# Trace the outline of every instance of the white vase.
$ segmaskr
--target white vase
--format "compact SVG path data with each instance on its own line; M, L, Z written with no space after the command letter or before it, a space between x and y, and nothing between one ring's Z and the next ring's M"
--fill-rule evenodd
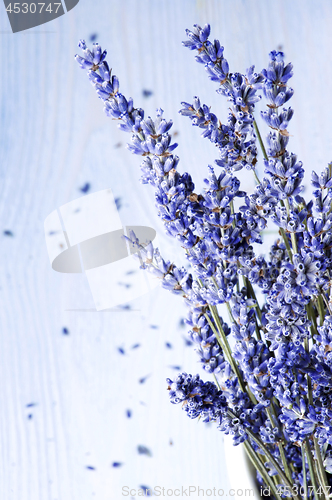
M224 447L226 462L228 477L231 489L228 495L233 498L244 498L248 500L248 498L259 500L262 498L260 494L259 487L256 480L256 471L248 458L243 444L234 447L232 437L224 434Z

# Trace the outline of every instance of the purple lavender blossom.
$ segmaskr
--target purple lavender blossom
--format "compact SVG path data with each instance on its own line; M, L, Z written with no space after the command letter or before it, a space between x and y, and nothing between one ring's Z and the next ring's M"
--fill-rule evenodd
M199 418L204 422L215 421L218 429L233 436L234 445L242 443L255 454L265 455L264 466L258 464L258 478L262 484L271 484L267 476L276 476L278 485L300 487L332 484L326 473L332 473L332 275L332 162L320 173L312 172L313 198L307 203L302 196L304 167L295 154L288 150L290 134L288 130L294 111L288 104L294 92L287 84L293 74L292 63L286 64L284 53L271 51L268 66L257 74L253 65L243 74L231 72L219 40L210 41L210 27L207 23L203 28L197 25L186 31L188 39L182 45L197 53L196 61L204 66L210 80L219 84L217 92L227 98L230 108L227 123L222 124L215 113L195 95L191 104L183 101L180 114L187 117L218 150L217 171L208 165L204 190L199 194L189 173L178 173L179 158L174 154L177 144L172 142L172 121L165 118L163 110L158 109L155 118L145 117L143 109L134 107L133 100L121 93L118 78L111 74L105 52L95 43L91 51L82 39L79 44L84 54L75 58L82 69L87 70L89 79L103 103L106 115L119 121L119 129L132 135L127 146L130 152L143 157L141 165L141 182L154 188L156 209L168 236L176 239L185 252L188 267L178 267L173 261L164 259L151 242L140 243L132 231L128 239L136 249L141 266L160 280L162 287L182 297L187 308L188 338L194 346L202 369L214 377L215 382L204 382L198 377L182 373L173 380L167 379L171 403L179 403L190 418ZM280 235L271 247L268 257L257 255L254 244L263 242L263 233L272 222ZM262 92L268 108L260 116L270 129L265 147L254 116L255 105L261 98L257 91ZM244 168L253 172L257 183L253 193L244 192L235 173ZM258 159L257 139L263 152L264 177L259 181L256 170ZM230 321L228 325L218 309L221 304L227 307Z

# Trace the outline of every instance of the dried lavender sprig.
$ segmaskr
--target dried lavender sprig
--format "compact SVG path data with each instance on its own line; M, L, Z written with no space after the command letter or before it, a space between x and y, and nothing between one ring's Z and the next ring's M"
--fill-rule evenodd
M220 87L217 92L225 95L232 104L227 126L218 125L214 118L211 122L205 106L200 114L195 103L195 97L193 106L183 103L184 107L179 113L192 117L193 125L201 125L204 114L204 118L207 114L209 123L203 137L209 137L211 141L217 144L220 150L220 159L215 162L226 169L239 170L244 167L255 171L257 150L253 124L254 124L253 112L255 104L261 97L255 94L261 86L263 76L254 72L254 65L248 69L245 76L238 73L230 74L228 63L223 54L224 49L217 39L213 44L208 40L210 32L210 27L207 23L202 29L199 25L194 25L193 31L185 30L189 39L182 44L190 49L198 51L197 62L204 64L210 79L219 83Z
M293 344L296 349L293 348L291 341L289 344L290 349L288 351L286 345L283 346L283 349L276 348L277 360L270 365L272 380L272 385L274 388L276 396L279 397L281 402L283 402L283 397L285 402L286 407L292 399L288 397L290 396L298 398L298 396L296 393L288 395L285 391L283 391L281 386L278 388L278 378L277 373L278 375L278 369L281 373L280 367L285 360L284 356L290 354L295 354L303 357L303 352L302 354L300 350L296 351L296 350L300 346L296 345L296 338ZM305 263L301 261L294 262L297 267L295 270L296 275L297 273L298 282L297 284L298 290L301 290L309 284L309 286L313 286L312 279L310 276L312 273L312 271L307 272ZM314 365L315 367L308 365L304 364L308 361L305 361L305 363L296 364L291 365L291 369L296 372L296 370L303 370L305 373L305 370L310 369L310 375L314 377L317 381L319 387L326 382L320 373L323 373L319 369L320 365ZM290 219L285 222L284 215L282 211L278 214L279 220L278 218L278 223L280 223L280 229L285 231L284 227L282 227L286 224L289 230L294 228L296 229L300 229L300 233L299 231L298 234L304 234L303 229L304 228L299 226L303 223L300 219L298 227L296 224L296 218L298 218L300 213L295 211L295 215L292 215ZM258 198L259 196L264 198L266 192L262 191L264 192L256 195L256 199L249 198L249 206L246 202L247 207L242 210L246 211L249 210L249 214L252 209L252 206L257 206L258 202ZM312 247L311 250L313 253L316 260L319 251L320 251L316 244L316 240L310 235L310 242L307 237L307 239ZM284 286L288 284L287 281L282 281L278 283L275 280L272 284L276 286L274 292L278 291L279 295L283 290ZM200 214L204 216L204 211L198 202L197 198L195 201L195 207L192 208L195 212L195 218ZM294 272L294 268L289 268L287 260L283 259L283 266L286 261L286 267L282 268L283 278L287 278L287 271ZM200 272L207 272L210 277L215 284L216 282L216 278L214 274L213 270L209 270L208 266L204 266L206 271L203 271L203 265L200 269ZM286 411L285 415L286 419L286 424L288 427L289 432L293 432L296 437L296 432L298 432L296 428L292 428L293 423L287 423L287 419L289 416ZM319 283L319 286L324 286L324 280L323 280L325 269L320 270L318 267L314 273L316 276L314 279L315 281L317 277L317 272L321 272L320 278L323 282ZM324 432L324 426L316 426L317 432L319 431L319 439L322 440L326 439ZM225 250L223 250L223 263L227 258L230 263L232 258L235 258L235 256L232 252L225 254ZM295 303L296 309L293 309L293 313L301 315L301 310L303 310L303 305L305 304L300 304L296 306L296 301ZM312 425L310 424L310 419L316 418L311 412L308 416L309 421L309 425L308 430L304 429L304 437L307 432L311 432ZM245 229L250 227L243 223L245 221L241 217L236 219L237 223L241 223L243 224L242 228L242 233L248 229ZM321 196L320 198L322 201L321 205L324 206L328 203L326 199ZM224 229L221 225L220 230L223 236L230 229ZM226 210L225 212L226 207L222 207L222 213L227 219L228 215ZM288 208L287 216L289 216L290 211L294 208L290 205ZM263 324L266 325L265 320L266 313L265 312L262 318ZM296 294L296 287L291 281L289 284L294 289ZM313 361L313 357L314 353L310 353L311 358L310 363L314 362ZM244 357L242 361L244 368L246 365L246 361ZM264 436L268 436L264 431L263 426L261 431ZM234 230L235 219L234 221L234 217L231 221ZM288 301L292 301L293 297L290 293ZM199 225L196 229L198 232L202 229ZM324 247L325 252L329 252L328 247ZM239 249L241 246L242 242L243 241L239 240ZM235 304L235 308L234 313L236 317L236 311L237 305ZM281 313L287 316L287 307L285 312ZM302 249L303 245L300 240L300 249ZM309 267L310 267L312 260L310 262L311 256L309 259ZM282 122L278 122L277 126L282 125ZM305 258L307 256L302 254L301 258ZM274 216L275 211L274 213L272 209L271 215ZM320 414L320 418L324 416L322 412ZM227 251L229 252L229 248L226 244ZM201 253L200 258L203 258L203 253ZM245 252L242 257L247 257ZM293 418L293 422L295 421L297 426L296 417L295 420ZM207 227L209 227L208 223L205 221ZM273 300L272 298L270 305L272 305ZM309 222L312 218L308 217ZM280 307L281 303L276 305ZM316 369L317 366L317 371L311 371ZM302 200L298 203L302 204ZM262 210L266 210L264 206ZM218 241L218 237L217 235L216 241ZM319 259L323 258L323 254ZM240 256L236 256L237 260ZM274 381L273 377L277 377ZM281 205L283 200L280 200ZM245 343L249 341L244 340ZM295 436L293 440L297 439ZM316 224L314 229L316 230ZM241 234L241 235L243 239L243 234ZM294 263L292 260L292 266ZM267 283L264 280L263 283ZM213 210L212 208L212 213L214 213ZM262 265L265 266L264 262ZM301 386L302 381L299 385ZM267 207L269 202L267 202ZM214 206L212 205L210 209ZM307 208L307 206L302 208ZM277 366L279 362L279 367ZM306 219L303 220L306 222ZM194 195L195 197L198 195ZM317 199L319 199L319 195L318 197ZM271 206L269 209L271 210ZM213 224L209 226L213 226ZM274 298L276 297L274 294ZM249 308L252 306L248 306ZM97 59L98 63L98 56ZM304 236L303 239L304 242ZM302 271L305 270L305 272ZM249 348L252 349L252 347ZM254 381L251 382L254 383ZM271 197L272 199L272 194ZM286 208L287 210L287 205Z
M209 312L209 306L201 299L198 305L196 301L200 299L199 293L192 276L185 268L179 268L173 263L164 260L161 256L158 248L155 249L151 241L145 246L140 243L134 232L130 230L129 237L123 236L132 246L137 251L132 255L140 261L142 269L146 269L155 276L161 280L162 287L178 295L182 295L185 300L186 305L190 308L191 317L194 322L198 312L207 319L206 323L200 319L197 320L198 325L190 336L191 340L197 345L196 351L202 364L203 369L209 373L217 374L225 367L224 352L228 357L230 351L226 337L229 332L228 326L217 314L217 318L212 312ZM215 330L214 326L210 329L207 323L213 323L213 321L217 321L217 328L221 326L224 337L223 341L218 334L214 335ZM241 385L241 373L238 371L239 381ZM193 323L187 320L188 325ZM233 363L231 357L229 362Z
M209 27L205 28L204 33L199 27L195 26L195 33L190 32L189 34L190 42L184 43L192 49L197 49L200 51L204 51L204 42L206 42L209 32ZM287 112L283 112L279 118L276 118L275 113L269 113L265 118L270 121L269 125L277 128L281 131L282 135L288 135L284 131L292 115L292 111L291 110ZM284 83L291 75L291 66L286 67L286 71L279 63L279 65L275 73L269 69L267 76L271 78L279 78ZM292 91L288 91L281 96L281 92L278 93L278 99L274 103L276 107L280 106L290 98L292 94ZM297 253L296 241L294 232L292 232L292 241L295 252ZM293 194L287 186L286 189L287 195ZM222 55L222 49L219 54L220 58L219 64L221 63ZM295 227L293 222L291 219L292 229ZM201 60L198 62L207 62L205 54L205 61ZM193 111L195 106L190 106ZM220 83L222 84L227 83L222 81ZM224 74L224 78L226 78L227 74ZM228 66L224 64L224 68ZM187 105L186 109L190 109ZM194 124L198 124L194 120ZM284 71L280 71L281 68ZM196 109L196 115L198 110Z
M285 84L292 75L292 67L290 64L284 67L283 58L283 54L272 52L270 55L270 63L268 71L265 71L266 81L264 86L265 94L267 94L267 89L271 100L269 113L263 113L263 116L271 127L276 129L278 133L274 133L274 137L280 142L286 143L285 139L280 140L280 136L288 136L286 129L288 122L292 115L290 107L286 115L286 109L279 115L274 111L282 104L291 97L293 93L292 89L287 89ZM303 177L303 169L299 171L293 169L287 177L291 180L296 180L298 187ZM291 212L288 197L299 194L286 189L287 197L285 201L288 215L296 216L296 211ZM285 152L281 151L283 147L277 146L273 152L270 148L269 153L277 157L281 155L284 161L285 156ZM296 259L298 254L296 234L292 231L291 233L294 256ZM329 169L326 169L325 173L321 177L321 185L317 186L324 189L325 185L328 181ZM319 446L315 445L319 468L323 471L322 464L322 460ZM304 216L306 224L313 228L313 217L307 218L307 212ZM330 208L331 200L327 197L321 205L316 204L323 207L325 202ZM277 174L274 159L274 163L270 162L274 172L267 173ZM326 476L321 472L321 481L326 485ZM317 184L318 177L315 173L312 177ZM313 289L310 294L317 295L317 290ZM308 377L308 391L310 391L311 384ZM324 286L323 275L319 284ZM306 228L302 225L301 229L303 234ZM283 96L283 102L280 102L279 96ZM280 175L285 175L285 171L277 173ZM292 159L292 167L294 164L294 159ZM311 318L315 319L314 314ZM318 200L320 194L318 191ZM312 309L312 305L308 305ZM321 296L318 296L320 301ZM315 277L315 284L317 282Z
M147 133L152 140L159 130L154 122L141 119L144 115L143 110L134 110L132 100L127 101L118 91L118 79L114 76L115 86L110 87L110 75L107 63L103 60L100 67L95 63L88 75L98 91L101 91L100 86L107 87L108 97L104 94L99 96L104 99L107 107L106 111L116 118L130 120L133 127L131 114L136 112L134 129L136 133L134 143L131 147L135 154L152 155L154 168L158 173L159 177L154 174L154 178L151 182L155 184L160 183L156 186L157 194L156 198L160 214L166 225L167 233L178 238L186 249L195 246L201 237L196 232L200 233L200 228L191 226L192 216L189 220L185 208L189 208L191 214L197 216L196 195L188 193L194 188L188 173L181 177L175 172L174 167L168 172L164 172L170 168L169 157L165 162L168 168L163 171L161 163L156 150L144 151L145 147L141 139ZM256 224L252 225L241 232L246 238L255 234L254 228ZM148 165L152 165L151 158L147 157L143 163L143 169ZM187 190L183 188L182 177L186 177L189 185ZM128 130L128 123L120 125L124 130ZM80 41L80 47L86 50L85 43ZM80 66L86 66L79 58ZM168 129L170 124L163 125ZM232 202L232 198L228 198L228 202ZM165 178L172 182L165 182ZM256 232L255 239L259 238ZM100 76L95 72L99 70ZM154 169L150 168L149 173ZM246 222L244 218L242 224Z
M230 410L221 391L218 391L215 385L210 382L203 383L198 375L193 377L184 373L179 375L174 382L170 379L167 379L171 402L177 404L182 402L182 406L190 418L196 418L202 414L203 421L220 420L219 427L222 427L227 422L228 429L238 433L244 437L247 433L255 443L261 448L263 452L273 465L284 482L288 487L292 488L291 481L287 478L277 462L256 434L250 428L255 427L255 423L254 419L240 422L236 415ZM297 494L293 496L300 500Z
M268 473L266 469L260 461L255 452L250 444L247 439L244 443L245 449L248 456L253 465L259 473L266 483L270 488L274 495L277 500L282 500L280 495L279 495L277 486L273 481L271 477Z
M142 269L146 269L154 275L162 280L162 286L167 289L176 294L180 294L185 298L186 304L190 307L192 312L198 307L195 304L198 298L198 292L201 290L195 286L195 282L190 274L183 268L179 269L173 264L164 261L161 257L158 249L154 249L152 242L149 242L145 247L141 244L132 229L129 237L125 236L123 237L140 252L134 254L135 257L140 260ZM231 350L227 338L229 328L220 317L216 308L202 301L199 307L207 309L203 313L212 330L215 335L214 339L203 336L203 338L192 337L192 339L200 344L200 348L195 351L200 355L204 370L218 374L225 368L224 355L225 355L232 368L237 378L241 390L244 394L246 390L241 371L232 356ZM221 347L220 351L216 345L216 339ZM214 320L217 330L213 325ZM200 280L198 280L199 285L201 286Z
M128 102L119 92L119 85L117 77L110 77L107 63L104 59L98 67L98 60L89 71L89 77L96 88L99 96L104 100L107 114L125 122L120 125L123 130L132 130L134 134L132 144L128 148L133 152L145 156L142 166L147 178L156 187L156 200L160 215L165 224L167 234L177 238L185 248L195 247L200 239L201 228L192 224L200 206L206 212L208 208L203 206L204 198L200 195L201 203L197 205L197 196L192 193L194 186L188 173L180 176L175 169L179 159L171 154L170 149L158 151L162 140L159 141L161 132L165 132L162 137L166 137L164 147L170 143L168 131L172 123L161 120L162 112L160 111L155 123L151 119L143 120L144 114L142 110L135 110L131 98ZM78 61L82 67L91 66L91 61L82 63L82 59L77 56ZM82 49L86 51L85 43L81 40L80 45ZM231 203L232 197L228 197L227 201ZM95 49L99 46L94 44Z
M102 53L98 44L93 44L92 52L88 50L85 43L82 39L78 46L83 50L84 58L76 55L75 57L81 67L88 70L89 79L97 91L98 97L104 101L104 110L107 115L122 122L118 125L121 130L132 133L132 139L127 148L134 154L142 155L144 159L141 165L142 175L141 182L153 185L156 190L156 203L159 210L159 215L163 220L167 234L177 238L185 248L195 245L196 238L190 229L190 219L186 215L188 207L191 203L189 196L193 193L194 185L189 174L180 175L176 170L180 158L171 153L177 147L177 143L171 144L171 137L169 133L173 121L166 121L163 117L163 110L157 110L157 117L154 121L149 117L144 120L144 111L140 108L134 108L133 102L131 98L127 100L119 91L119 81L116 76L112 76L108 64L105 59L107 53L103 51L103 57L94 57L95 53Z

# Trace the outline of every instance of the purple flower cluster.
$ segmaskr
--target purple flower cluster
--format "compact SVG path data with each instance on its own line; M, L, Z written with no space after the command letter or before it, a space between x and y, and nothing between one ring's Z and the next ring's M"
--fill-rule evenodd
M187 30L188 41L182 43L191 50L198 50L196 61L204 65L210 79L220 84L219 93L227 97L231 104L230 112L227 124L222 125L214 114L210 112L210 108L206 105L201 106L199 98L195 96L192 105L183 101L180 113L190 118L193 125L203 128L202 136L210 139L219 149L219 158L215 163L230 172L239 170L243 168L254 169L257 162L257 153L256 138L254 132L254 122L253 113L255 104L260 98L257 94L257 90L261 88L263 80L263 75L254 73L254 66L250 67L244 75L229 72L229 65L223 54L224 50L217 39L212 44L208 39L210 32L209 24L203 28L195 24L193 31Z
M180 403L189 417L215 422L219 430L232 435L235 446L243 442L258 471L259 480L271 486L269 476L276 476L276 484L304 486L312 485L317 497L317 485L328 486L332 465L332 301L330 268L332 264L332 162L319 174L312 172L313 197L308 203L302 198L304 167L295 154L287 150L290 135L288 129L294 110L285 106L294 94L288 83L293 73L291 64L285 64L283 52L271 51L267 68L256 74L252 65L244 75L231 72L219 40L209 41L210 26L195 26L192 31L187 30L188 39L183 46L197 52L196 61L204 65L210 79L219 84L218 93L226 97L231 105L226 125L196 96L191 103L183 102L180 114L187 117L218 150L217 167L208 166L203 193L197 194L190 173L178 173L179 158L173 153L176 147L171 136L172 121L164 118L162 109L157 110L155 120L147 116L119 91L119 79L110 72L105 53L96 43L90 52L83 40L79 44L84 56L75 56L79 65L88 72L88 76L104 106L106 115L118 121L120 129L131 134L128 150L143 157L141 165L141 183L153 185L157 211L164 224L166 233L177 240L185 251L188 267L178 267L172 262L163 258L151 242L141 243L132 232L128 239L135 248L142 267L159 279L163 287L183 298L188 309L186 321L189 337L194 346L203 370L214 377L214 382L203 382L199 377L182 373L174 381L167 379L171 403ZM262 243L264 231L270 223L276 225L279 235L267 257L256 254L253 243ZM268 107L260 115L270 129L265 147L254 116L255 104L261 97L257 91L261 91ZM235 172L243 168L253 171L257 184L253 193L245 193ZM264 176L260 181L255 170L258 159L258 142L263 152ZM219 308L222 304L228 309L229 324L223 319ZM263 467L256 455L265 455Z
M181 373L173 382L171 379L167 379L170 401L175 404L181 403L188 416L193 419L199 417L205 422L216 420L221 413L223 411L227 410L226 400L221 391L219 391L214 383L210 382L203 382L198 375L194 376Z

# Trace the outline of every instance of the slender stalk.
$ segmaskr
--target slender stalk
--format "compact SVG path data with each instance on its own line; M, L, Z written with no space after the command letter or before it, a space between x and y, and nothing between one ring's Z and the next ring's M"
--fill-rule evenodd
M328 481L324 467L320 449L317 439L314 435L313 437L314 445L318 471L320 478L320 482L322 486L324 492L324 496L329 496L327 495L326 494L327 487L328 485Z
M235 211L234 210L234 203L232 199L230 203L231 214L234 215ZM235 220L233 219L232 223L232 227L235 228L236 224L235 225Z
M284 483L290 490L291 492L293 486L292 484L284 473L281 468L272 455L264 445L260 439L249 429L246 429L246 431L250 436L262 450L266 456L272 464L277 471L280 477ZM293 495L295 499L300 500L299 496L298 495Z
M292 232L291 235L292 246L294 254L296 254L298 253L297 242L295 233ZM288 216L290 212L290 207L288 198L285 199L285 204L287 212Z
M307 381L308 399L309 404L312 405L313 405L313 396L312 392L311 379L309 375L309 374L306 375ZM306 352L308 353L309 351L309 343L307 338L305 338L304 341L304 347Z
M226 302L226 306L231 320L234 324L235 322L235 320L233 316L231 308L229 302Z
M257 338L260 342L262 340L259 327L256 316L255 314L255 329Z
M305 454L305 448L304 441L301 446L302 460L302 467L303 483L304 491L303 500L307 500L308 498L308 492L307 477L306 473Z
M317 491L317 483L315 474L314 469L313 461L310 449L310 445L307 437L304 443L304 448L307 458L309 469L312 484L314 492L315 500L319 500L318 494Z
M307 378L308 394L308 401L310 405L313 405L313 398L312 391L311 380L308 374L307 373Z
M292 477L286 458L283 446L284 445L280 442L278 442L278 447L282 461L284 468L286 474L290 482L292 482Z
M288 239L285 232L284 228L280 227L279 230L285 244L287 252L291 262L293 262L292 252L290 247Z
M255 308L261 324L262 324L262 313L254 290L248 278L243 276L243 280L244 284L247 288L248 297L249 297L253 298L256 302L256 308ZM256 314L255 315L255 328L257 339L261 341L262 340Z
M322 459L324 460L326 455L327 449L329 445L330 444L326 443L323 445L322 454Z
M255 300L257 304L257 309L256 307L258 317L259 317L260 322L262 322L262 312L260 307L256 296L255 291L251 283L247 277L245 277L245 284L248 290L251 297Z
M285 472L290 482L292 482L292 477L286 458L283 446L283 444L280 440L278 443L278 447L279 451L282 461ZM266 411L268 416L271 423L274 428L279 428L279 427L275 422L271 413L271 409L266 407Z
M294 254L297 254L298 252L296 236L296 234L292 232L291 234L291 238L292 246Z
M315 334L316 335L318 335L317 324L317 317L314 311L313 304L312 300L309 304L309 308L310 306L313 322L313 326ZM312 340L315 342L315 339Z
M276 470L284 484L292 491L293 486L273 456L269 451L264 444L256 434L252 432L250 428L246 428L246 432L251 438L260 448ZM229 409L228 411L229 417L236 418L236 417ZM301 500L299 496L294 494L294 499Z
M228 357L229 353L227 352L227 348L224 344L220 335L214 324L211 320L208 314L205 313L204 315L207 320L217 339L220 346L227 357Z
M249 387L246 388L245 384L243 380L237 364L234 358L233 358L231 349L219 319L218 312L215 307L215 311L212 309L216 306L211 306L211 313L213 316L214 320L221 335L222 342L223 342L225 347L221 346L227 357L227 359L231 366L238 380L240 388L241 388L242 392L246 392L253 404L258 404L256 399L249 389ZM206 314L206 316L212 329L212 323L209 317ZM215 329L214 331L215 335L216 333Z
M261 183L259 179L255 170L253 170L253 172L255 179L258 185L259 184Z
M332 311L330 307L329 303L326 298L324 293L323 292L322 296L326 306L330 314L331 315L332 315ZM331 295L332 293L332 287L331 289Z
M262 138L259 129L255 120L254 120L253 124L254 124L255 131L257 135L258 141L260 145L264 157L267 161L268 158L264 144L262 140Z
M315 342L315 336L318 335L316 320L316 316L313 309L313 305L311 301L310 303L306 305L306 308L308 319L312 320L311 321L311 325L310 330L311 328L311 334L313 342Z
M322 295L319 295L317 299L317 306L319 314L320 320L320 326L322 326L324 321L325 316L324 311L324 304Z
M248 440L247 439L244 443L245 450L250 460L265 482L270 488L271 491L277 500L281 500L281 499L280 495L279 495L276 487L268 473L264 467L258 459L256 454Z
M221 387L216 377L215 373L213 373L213 376L216 384L219 390L221 391Z
M220 334L220 338L217 334L216 337L221 339L226 349L224 350L222 344L220 344L223 349L234 372L238 379L241 390L249 395L250 399L253 403L253 404L257 404L257 400L248 388L248 391L246 391L245 385L242 379L242 377L236 362L232 356L232 352L225 334L220 321L218 311L216 307L209 304L209 308L214 320L216 326ZM230 317L233 323L235 323L234 319L229 302L226 302L226 306L227 306ZM207 314L206 317L212 329L212 323ZM212 279L218 290L218 285L215 279L213 277ZM198 279L200 286L203 286L202 280ZM216 334L215 329L214 332Z
M246 392L244 383L243 383L241 375L234 359L232 356L231 348L230 347L226 336L221 325L220 321L218 321L219 325L217 323L216 318L215 311L212 310L213 306L209 306L212 315L214 320L217 325L218 331L213 323L206 313L205 316L215 335L224 353L234 372L238 379L240 387L243 392Z

